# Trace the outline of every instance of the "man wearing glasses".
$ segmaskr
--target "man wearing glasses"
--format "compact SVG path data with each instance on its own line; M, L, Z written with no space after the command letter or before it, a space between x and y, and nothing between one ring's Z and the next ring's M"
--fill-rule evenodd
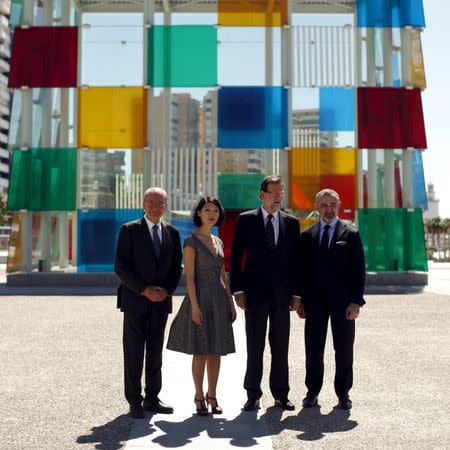
M144 192L143 207L146 214L140 219L122 225L118 239L115 260L115 271L122 282L118 290L118 306L124 314L123 338L125 384L125 396L130 406L129 415L134 418L145 418L145 410L159 413L173 413L173 408L161 402L158 396L161 389L161 373L164 333L168 315L172 310L172 300L171 295L177 286L182 270L181 264L182 254L179 232L172 226L161 221L167 207L166 193L162 188L152 187ZM141 380L145 353L145 399L141 393Z
M296 311L300 306L299 265L300 231L298 219L280 210L284 192L280 176L268 176L260 184L260 199L262 203L260 208L240 214L238 218L232 244L230 274L231 288L238 306L245 310L247 353L247 366L244 383L248 399L243 408L246 412L259 409L259 400L262 394L260 385L263 371L263 357L267 325L269 320L269 340L272 358L269 383L271 392L275 400L275 406L288 410L295 410L294 406L289 399L288 353L290 326L290 310Z

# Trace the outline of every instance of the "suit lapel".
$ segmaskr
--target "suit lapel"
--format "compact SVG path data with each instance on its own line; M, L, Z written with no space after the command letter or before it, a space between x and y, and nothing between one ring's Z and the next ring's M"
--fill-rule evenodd
M168 230L166 225L162 222L161 221L162 235L162 243L161 247L160 258L165 254L167 249L170 245L171 240L169 231Z
M150 250L151 254L154 258L156 258L155 249L154 251L153 243L147 223L144 217L143 217L140 222L141 234L143 239L147 246ZM164 239L163 237L163 241L164 243Z
M340 240L340 239L346 231L346 227L345 223L338 219L333 236L330 243L330 247L335 245L336 242Z
M285 218L281 211L280 210L278 214L279 222L279 231L277 243L275 247L276 248L277 248L281 245L285 238L286 234L286 229Z
M315 246L315 247L319 248L320 244L319 240L320 236L320 220L318 223L314 225L311 229L311 234L312 240Z

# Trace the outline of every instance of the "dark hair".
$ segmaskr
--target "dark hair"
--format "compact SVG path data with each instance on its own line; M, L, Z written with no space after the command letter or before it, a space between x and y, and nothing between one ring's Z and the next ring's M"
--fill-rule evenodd
M260 187L260 191L267 192L268 190L269 185L274 184L282 184L282 181L280 176L276 175L269 175L264 178L261 182Z
M194 223L199 228L202 224L201 218L198 216L198 212L204 207L206 203L211 203L218 207L219 212L219 216L217 221L215 225L220 226L224 223L225 214L224 209L219 200L212 196L205 196L201 197L191 211L191 215Z

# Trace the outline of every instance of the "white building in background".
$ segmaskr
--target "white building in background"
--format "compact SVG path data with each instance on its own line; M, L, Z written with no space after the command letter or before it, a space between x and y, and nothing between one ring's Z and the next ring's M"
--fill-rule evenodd
M8 78L10 67L9 61L10 59L10 45L11 41L9 25L9 17L11 4L10 0L1 0L0 3L0 192L6 195L8 190L9 182L9 168L10 154L7 147L8 141L8 135L10 120L10 93L8 89Z
M428 210L424 211L423 214L423 218L425 219L429 219L439 217L439 201L440 201L436 196L433 183L429 182L427 186L427 194Z

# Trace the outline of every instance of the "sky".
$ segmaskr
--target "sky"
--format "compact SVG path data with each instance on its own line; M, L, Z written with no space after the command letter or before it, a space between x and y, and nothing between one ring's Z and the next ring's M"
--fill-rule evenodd
M433 182L437 197L440 199L439 209L441 217L450 217L450 79L450 60L449 56L450 36L450 2L442 0L423 0L425 13L426 27L422 34L422 41L427 88L422 94L428 148L424 151L423 158L426 183Z

